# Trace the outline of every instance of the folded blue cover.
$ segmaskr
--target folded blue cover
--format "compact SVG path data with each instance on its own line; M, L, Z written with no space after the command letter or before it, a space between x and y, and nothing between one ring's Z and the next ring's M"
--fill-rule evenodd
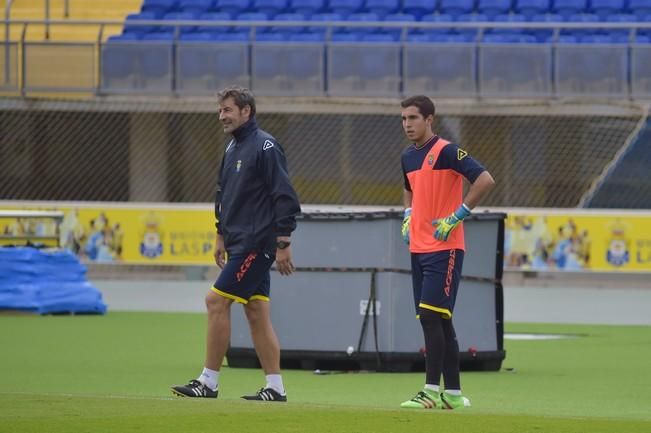
M0 309L31 311L41 314L64 313L105 314L107 308L98 289L86 280L86 268L72 252L61 250L49 251L26 247L18 248L0 248Z

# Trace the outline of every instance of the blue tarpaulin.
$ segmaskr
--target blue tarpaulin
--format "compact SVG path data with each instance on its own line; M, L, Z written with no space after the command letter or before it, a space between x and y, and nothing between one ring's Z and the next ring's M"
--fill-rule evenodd
M86 268L72 252L60 250L50 251L26 247L18 248L0 248L0 310L15 310L30 311L41 314L63 313L104 314L107 308L98 289L86 280Z

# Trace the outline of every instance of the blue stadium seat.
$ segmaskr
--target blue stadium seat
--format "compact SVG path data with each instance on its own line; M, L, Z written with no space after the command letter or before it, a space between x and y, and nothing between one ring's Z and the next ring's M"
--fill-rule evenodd
M602 44L627 43L628 43L628 37L620 35L596 34L589 34L581 36L579 43Z
M419 18L425 15L433 14L436 9L437 0L403 0L403 5L402 10L404 13L411 14Z
M365 5L365 10L368 12L377 14L379 17L383 17L389 14L393 14L397 13L400 9L400 0L366 0Z
M402 13L395 14L389 14L385 16L383 21L387 22L400 23L408 23L416 21L414 15ZM399 40L402 34L402 28L382 28L381 32L385 33L390 34L395 37Z
M486 15L482 14L462 14L457 17L457 22L485 22L490 21ZM462 35L466 35L470 37L475 37L478 33L478 28L457 28L457 33Z
M286 41L288 37L287 33L275 32L256 32L255 38L256 42L281 42Z
M234 15L242 13L247 10L250 6L250 0L216 0L214 6L216 11L229 13Z
M324 10L325 6L325 0L290 0L289 5L289 10L309 16L316 13L320 13Z
M329 10L334 13L338 13L344 15L361 12L363 4L363 0L329 0Z
M306 32L304 33L293 33L288 35L288 42L313 43L323 43L325 40L323 32Z
M333 43L353 43L361 41L362 34L358 33L338 32L333 32L330 41Z
M248 12L246 13L242 13L236 16L235 19L240 22L253 21L265 21L269 19L269 18L266 14L257 12ZM237 32L250 31L251 26L236 26L233 30ZM261 31L263 32L269 30L268 28L264 27L256 27L256 32Z
M551 8L551 0L516 0L515 11L530 18L536 15L543 14L549 12Z
M381 32L377 33L362 34L359 40L363 42L384 43L391 43L399 41L399 35L392 34L390 33Z
M157 15L153 12L141 12L139 13L129 14L126 18L123 30L123 32L128 33L137 33L141 36L145 33L154 31L158 31L159 26L143 25L139 25L129 24L130 21L150 21L157 20Z
M288 3L287 0L253 0L252 9L258 12L267 14L270 17L272 17L279 13L283 12L287 7Z
M515 23L523 23L527 21L524 15L514 14L501 14L494 17L493 20L494 22ZM488 34L515 35L523 35L527 32L525 28L492 28L487 31Z
M247 31L234 31L227 33L220 33L214 34L214 40L218 42L229 43L239 43L248 42L251 34Z
M199 18L200 20L209 21L230 21L232 18L231 14L223 12L209 12L202 14ZM234 27L223 26L225 27L209 26L198 26L196 30L198 32L217 33L230 32Z
M651 15L651 0L629 0L629 6L630 12L638 16L642 16Z
M178 7L180 11L185 12L193 13L199 15L205 13L213 7L215 2L214 0L181 0Z
M143 12L151 12L155 13L159 17L166 13L174 11L174 10L178 4L178 0L144 0L141 10Z
M194 13L188 12L172 12L164 15L162 20L169 21L190 21L198 19L198 15ZM180 26L179 30L179 34L186 33L194 32L196 30L196 26ZM165 26L162 28L166 31L173 30L171 31L176 31L176 27Z
M320 22L324 22L343 21L344 19L341 14L331 13L317 13L319 14L314 14L310 17L310 21ZM314 27L309 27L308 30L309 32L325 34L327 30L327 26L316 26ZM333 28L333 32L337 29Z
M553 11L565 17L576 14L587 12L588 9L587 4L587 0L554 0L554 4Z
M506 43L510 44L517 43L536 43L537 39L533 35L521 34L487 34L483 36L483 42L488 43Z
M307 17L303 14L297 13L282 13L284 14L279 14L274 17L274 21L305 21ZM271 31L276 32L288 34L289 33L299 33L304 31L306 27L298 26L293 26L289 27L285 26L274 26Z
M546 14L541 14L535 15L529 20L532 22L563 23L563 17L558 14L554 14L548 13ZM531 34L540 42L551 42L553 35L553 29L530 29L529 32Z
M607 16L625 11L625 0L591 0L591 12L601 17L602 19Z
M564 22L587 23L598 23L600 20L598 16L593 14L582 13L580 14L574 14L564 17ZM596 32L594 28L582 28L580 29L566 29L562 30L561 34L567 35L571 35L580 36Z
M439 9L441 13L448 14L454 16L456 16L473 13L475 6L475 0L441 0Z
M415 34L434 35L440 35L451 34L453 31L452 27L452 23L454 20L452 16L447 14L440 14L436 15L427 15L423 17L422 22L443 23L450 23L449 27L434 28L426 29L414 29L409 32Z
M376 22L381 20L378 15L374 13L355 13L357 14L352 14L346 17L346 21L355 22ZM371 26L369 27L348 27L343 30L352 33L358 33L363 34L374 33L379 29L375 26Z
M633 23L637 21L637 17L632 14L626 14L620 13L606 16L604 20L607 22L628 23ZM628 38L630 33L630 29L606 29L605 33L612 36L616 36Z
M512 0L479 0L477 9L479 13L486 14L489 18L497 15L506 14L510 12L512 5Z

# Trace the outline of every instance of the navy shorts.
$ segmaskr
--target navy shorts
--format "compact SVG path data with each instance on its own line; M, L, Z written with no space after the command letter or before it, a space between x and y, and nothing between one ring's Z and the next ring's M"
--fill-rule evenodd
M417 316L422 308L440 313L445 318L451 319L454 308L461 274L464 255L464 251L456 249L429 253L411 253L413 289L414 298Z
M244 254L230 255L226 263L212 289L215 293L240 303L245 304L252 300L258 299L262 300L269 301L270 289L270 269L276 258L272 254L260 252L253 252L248 254Z

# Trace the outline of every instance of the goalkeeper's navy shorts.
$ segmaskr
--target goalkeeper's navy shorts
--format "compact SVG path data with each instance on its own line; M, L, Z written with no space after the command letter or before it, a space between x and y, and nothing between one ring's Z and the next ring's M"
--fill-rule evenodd
M413 292L417 315L424 309L440 313L445 319L450 319L453 313L461 274L464 255L464 250L455 249L430 253L411 253Z
M272 254L260 252L253 252L248 254L244 254L230 255L226 263L212 289L216 293L239 303L246 304L250 301L255 299L269 301L270 289L270 269L276 258Z

